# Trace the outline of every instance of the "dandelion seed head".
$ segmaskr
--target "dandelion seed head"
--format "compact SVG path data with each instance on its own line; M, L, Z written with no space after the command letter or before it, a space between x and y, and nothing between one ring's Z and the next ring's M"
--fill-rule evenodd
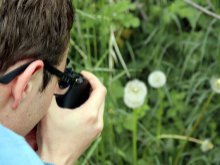
M211 87L213 91L220 94L220 78L214 77L212 77L210 81Z
M145 98L147 94L147 88L144 82L141 81L137 79L135 79L128 82L127 83L124 89L124 103L130 108L134 109L139 107L143 105L145 100Z
M214 145L211 143L209 139L207 139L203 141L201 145L201 150L204 152L206 152L212 149L213 149Z
M151 87L155 88L159 88L163 87L166 83L167 79L165 74L161 71L159 70L155 70L157 71L153 71L152 74L151 72L148 78L148 83L149 83Z

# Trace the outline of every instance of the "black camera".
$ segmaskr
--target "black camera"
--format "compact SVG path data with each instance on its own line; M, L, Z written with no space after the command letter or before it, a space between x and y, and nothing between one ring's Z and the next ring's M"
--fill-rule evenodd
M59 82L59 87L64 90L68 90L64 93L66 94L60 95L56 94L55 97L56 97L56 101L59 107L72 109L80 106L81 105L89 98L91 87L87 79L84 78L81 74L74 72L71 68L67 68L65 72L66 72L66 74L74 80L70 85L69 82L64 82L66 81Z

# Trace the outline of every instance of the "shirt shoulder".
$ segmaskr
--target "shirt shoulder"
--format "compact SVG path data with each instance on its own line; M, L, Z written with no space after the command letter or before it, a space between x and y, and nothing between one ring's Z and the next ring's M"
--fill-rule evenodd
M15 164L18 165L44 165L44 164L38 156L27 143L23 137L19 135L7 128L1 125L0 126L0 164L15 165Z

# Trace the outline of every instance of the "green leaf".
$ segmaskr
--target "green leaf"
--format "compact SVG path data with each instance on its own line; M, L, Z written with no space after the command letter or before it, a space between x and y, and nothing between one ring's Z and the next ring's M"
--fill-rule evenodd
M181 17L179 18L185 18L189 21L192 28L195 28L197 21L197 19L196 19L200 13L199 11L194 8L193 8L183 1L182 0L180 1L176 1L169 7L169 11L172 13L177 15Z
M121 82L118 80L116 81L114 81L110 86L108 91L112 94L113 94L115 99L122 98L124 93L124 87L123 87Z
M145 104L144 105L140 107L137 109L135 109L135 110L137 114L137 118L140 119L144 117L146 113L149 109L149 106Z
M143 159L139 159L141 160L138 160L137 164L140 165L146 165L148 163Z

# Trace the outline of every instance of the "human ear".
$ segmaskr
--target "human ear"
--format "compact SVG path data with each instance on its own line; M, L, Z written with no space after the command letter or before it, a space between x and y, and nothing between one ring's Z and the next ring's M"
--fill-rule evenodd
M34 75L42 70L44 65L43 62L44 61L38 60L33 62L25 69L25 71L17 77L13 83L12 87L12 91L13 101L11 106L13 110L17 109L20 104L21 100L25 98L27 94L31 92L33 86L32 79Z

